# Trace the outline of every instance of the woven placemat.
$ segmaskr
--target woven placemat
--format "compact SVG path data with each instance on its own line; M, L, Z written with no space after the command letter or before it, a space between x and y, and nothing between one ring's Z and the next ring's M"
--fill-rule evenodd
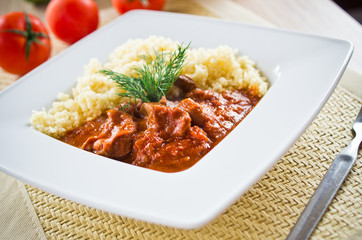
M319 115L302 136L281 160L252 187L221 215L206 226L193 230L184 230L156 225L112 214L85 206L53 195L28 185L26 187L45 233L49 239L284 239L292 227L336 155L352 139L351 126L361 105L362 101L342 88L337 88ZM362 186L361 182L362 162L358 160L312 237L312 239L346 239L362 230ZM179 1L169 0L166 10L209 16L214 16L190 0ZM0 90L16 81L17 77L0 71ZM102 11L103 24L113 19L117 15L113 10ZM63 50L67 46L54 39L54 54Z
M46 234L49 238L102 239L114 238L119 239L284 239L292 227L336 155L353 138L350 128L361 105L362 101L342 88L337 88L321 112L307 130L282 159L278 161L272 169L234 204L227 209L224 213L207 225L201 228L193 230L184 230L156 225L119 216L78 204L50 194L28 185L27 189ZM362 229L362 181L361 177L362 163L359 159L312 236L312 239L342 239L352 236Z

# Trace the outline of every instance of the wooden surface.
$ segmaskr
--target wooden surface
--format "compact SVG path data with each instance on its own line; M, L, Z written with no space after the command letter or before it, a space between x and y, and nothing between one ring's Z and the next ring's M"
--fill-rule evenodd
M349 67L362 74L362 29L361 24L354 19L341 8L331 0L296 0L292 1L288 0L233 0L244 7L251 10L255 13L278 27L286 29L299 31L341 39L350 40L354 45L354 52Z
M351 41L354 45L355 50L352 58L349 67L362 74L362 29L361 25L336 4L330 0L293 0L295 1L286 0L212 0L213 4L222 4L226 2L231 2L239 5L247 9L276 26L276 27L326 36L343 39ZM23 0L0 0L0 15L11 11L24 10L33 13L44 21L44 17L46 5L35 5ZM96 0L100 9L108 8L112 6L110 0ZM210 0L197 0L203 2ZM168 0L173 2L178 0Z

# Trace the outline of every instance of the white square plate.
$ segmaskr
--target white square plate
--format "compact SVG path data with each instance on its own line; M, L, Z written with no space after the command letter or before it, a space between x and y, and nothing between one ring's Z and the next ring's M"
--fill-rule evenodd
M147 11L134 11L121 16L111 23L88 36L28 74L0 94L0 170L41 189L76 202L121 215L165 225L186 228L193 228L203 225L218 215L238 198L264 174L292 145L304 131L325 103L337 84L352 54L352 45L345 41L268 28L259 27L188 15ZM115 48L131 38L145 38L151 35L158 35L182 42L192 42L191 47L214 48L222 44L226 44L255 60L258 66L271 82L271 88L255 108L222 142L190 169L176 173L165 173L142 168L116 161L78 149L39 132L29 126L29 119L33 110L38 110L51 105L59 92L66 92L73 87L78 76L82 75L83 68L93 56L104 62Z

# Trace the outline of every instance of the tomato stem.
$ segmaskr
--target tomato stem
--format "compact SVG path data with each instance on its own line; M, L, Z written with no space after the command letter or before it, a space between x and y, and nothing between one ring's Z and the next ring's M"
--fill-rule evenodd
M140 0L140 1L143 6L144 7L148 7L149 5L149 1L147 0ZM128 2L132 2L135 0L128 0Z
M25 21L25 30L13 29L5 29L1 31L13 33L20 35L21 35L26 38L26 47L25 52L26 60L28 60L30 53L30 49L32 44L35 43L42 45L43 44L40 40L39 38L48 38L50 37L46 34L42 32L35 32L33 31L31 22L27 13L25 12L24 11Z
M144 7L148 7L149 3L149 1L147 0L141 0L141 2Z

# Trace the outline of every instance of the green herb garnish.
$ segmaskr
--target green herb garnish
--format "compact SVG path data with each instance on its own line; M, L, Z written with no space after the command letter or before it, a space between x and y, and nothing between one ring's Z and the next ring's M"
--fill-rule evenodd
M141 57L147 62L142 67L138 67L133 70L135 70L133 74L129 75L122 74L111 70L101 70L100 72L104 74L117 83L120 88L126 91L126 92L118 94L122 97L127 97L131 100L140 100L144 102L158 102L168 91L172 86L175 81L180 75L182 71L182 67L185 65L186 51L190 44L186 46L178 45L178 49L174 52L170 53L160 52L155 51L155 55L154 59L151 55L146 55Z

